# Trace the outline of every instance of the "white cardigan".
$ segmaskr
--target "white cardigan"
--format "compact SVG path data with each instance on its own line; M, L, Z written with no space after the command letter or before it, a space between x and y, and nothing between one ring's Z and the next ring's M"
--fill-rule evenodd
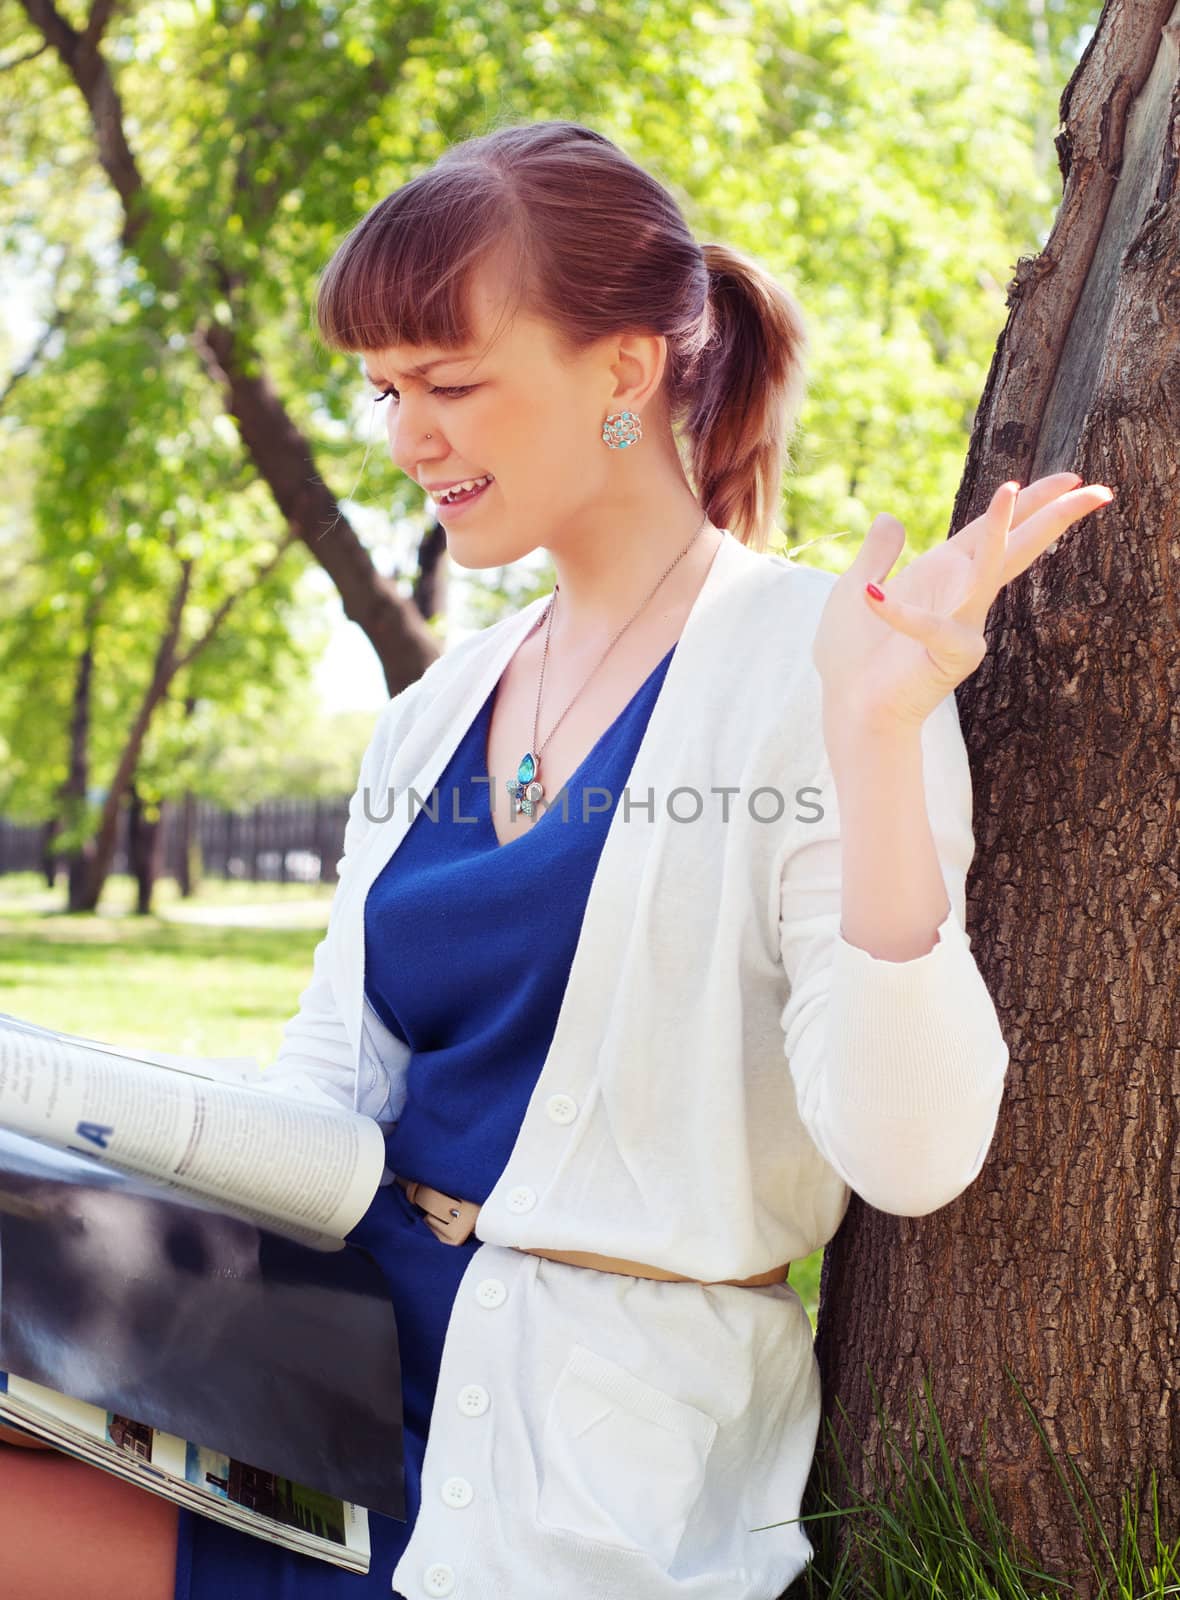
M819 1377L806 1310L789 1284L756 1289L634 1279L523 1255L514 1245L589 1251L650 1263L703 1280L744 1277L815 1251L834 1235L853 1189L881 1210L919 1216L954 1200L979 1172L995 1129L1009 1054L965 933L965 878L973 854L970 773L952 695L922 727L927 800L951 907L931 951L907 962L879 961L841 937L839 816L822 740L821 691L810 648L833 575L750 550L727 533L689 614L604 841L552 1042L508 1164L480 1213L474 1251L448 1326L424 1467L421 1510L391 1586L411 1599L449 1594L474 1600L673 1600L775 1600L812 1554L801 1526L764 1527L797 1516L820 1419ZM364 899L416 813L409 789L424 800L545 602L542 598L451 648L382 711L353 798L327 934L315 952L313 975L266 1078L277 1090L355 1107L389 1127L405 1105L410 1049L387 1030L364 998Z

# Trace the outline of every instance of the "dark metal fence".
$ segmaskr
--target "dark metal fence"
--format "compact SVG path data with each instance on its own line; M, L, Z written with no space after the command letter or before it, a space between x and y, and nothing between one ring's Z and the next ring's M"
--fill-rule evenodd
M0 818L0 874L13 872L42 870L42 843L45 829L39 825L20 825Z
M186 833L199 854L199 871L206 876L256 882L335 882L348 811L348 798L336 800L270 801L241 812L227 811L204 802L166 803L161 810L161 875L179 878L184 857ZM0 818L0 873L45 871L45 825L19 825ZM120 817L113 871L130 871L127 844L128 818L125 810Z

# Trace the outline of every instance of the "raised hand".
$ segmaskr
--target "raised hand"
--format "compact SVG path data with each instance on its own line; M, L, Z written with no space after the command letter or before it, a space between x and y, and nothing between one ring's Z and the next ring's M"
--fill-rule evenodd
M824 719L875 730L918 728L943 698L976 670L987 651L983 626L1001 587L1030 566L1071 525L1113 499L1113 491L1100 484L1083 485L1075 473L1063 473L1039 479L1022 489L1012 482L999 487L986 511L885 582L905 543L904 525L887 513L874 518L856 557L830 593L812 646L812 657L824 685ZM872 596L872 585L884 594L883 600Z

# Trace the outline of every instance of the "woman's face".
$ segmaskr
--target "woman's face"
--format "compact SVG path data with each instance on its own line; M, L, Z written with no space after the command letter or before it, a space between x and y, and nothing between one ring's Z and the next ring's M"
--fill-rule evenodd
M479 569L508 564L538 547L561 546L563 530L574 536L584 508L618 490L617 452L607 450L600 437L604 417L627 404L613 398L620 379L635 381L627 361L618 358L625 339L606 339L571 358L559 350L550 325L520 312L511 320L500 317L507 296L494 271L477 273L472 284L473 343L457 353L406 345L366 353L366 372L379 389L396 391L378 403L385 408L390 451L394 463L430 492L447 532L448 552L461 567ZM450 508L439 500L443 486L488 474L494 479L470 504ZM436 361L427 373L413 373L412 368Z

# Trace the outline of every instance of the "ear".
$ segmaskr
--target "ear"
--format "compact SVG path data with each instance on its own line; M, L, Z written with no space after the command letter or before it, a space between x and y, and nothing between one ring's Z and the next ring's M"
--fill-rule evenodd
M657 394L663 379L667 360L667 340L664 335L645 332L634 332L621 335L615 340L609 365L616 384L609 399L612 411L627 409L639 411Z

